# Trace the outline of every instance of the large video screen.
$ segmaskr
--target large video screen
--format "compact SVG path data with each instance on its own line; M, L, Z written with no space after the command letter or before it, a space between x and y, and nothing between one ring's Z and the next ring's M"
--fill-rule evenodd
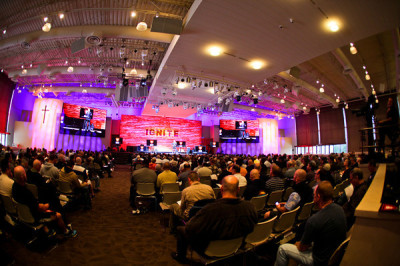
M220 120L220 128L219 132L220 142L242 142L259 143L259 125L258 120Z
M63 106L63 111L61 116L60 127L60 133L63 134L79 135L101 137L105 137L106 119L107 111L105 110L89 107L64 103Z

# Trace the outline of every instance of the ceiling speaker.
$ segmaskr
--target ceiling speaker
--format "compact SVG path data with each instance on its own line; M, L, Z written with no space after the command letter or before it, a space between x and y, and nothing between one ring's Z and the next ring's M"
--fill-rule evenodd
M154 17L151 28L151 32L156 32L172 34L180 35L182 30L182 20L178 19L174 19L161 17Z

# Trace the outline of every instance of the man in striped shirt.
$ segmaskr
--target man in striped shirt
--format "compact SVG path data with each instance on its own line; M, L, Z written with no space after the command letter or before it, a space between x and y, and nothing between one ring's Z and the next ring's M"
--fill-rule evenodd
M268 194L276 190L280 190L284 189L284 183L285 183L284 179L281 178L281 170L279 166L275 164L272 164L270 172L270 179L267 180L265 186L267 195Z

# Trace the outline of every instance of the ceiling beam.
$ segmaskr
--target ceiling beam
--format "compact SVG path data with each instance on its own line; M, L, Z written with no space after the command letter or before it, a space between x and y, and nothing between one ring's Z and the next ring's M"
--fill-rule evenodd
M338 48L331 52L344 68L346 66L352 69L352 72L349 74L352 79L358 88L361 89L361 92L365 98L366 101L370 95L362 80L347 57L340 48Z
M299 85L310 92L315 94L321 98L326 100L336 108L338 105L338 103L336 103L335 99L323 93L320 93L318 89L312 85L305 81L301 79L295 77L291 75L285 71L276 74L280 77L284 79L292 82Z

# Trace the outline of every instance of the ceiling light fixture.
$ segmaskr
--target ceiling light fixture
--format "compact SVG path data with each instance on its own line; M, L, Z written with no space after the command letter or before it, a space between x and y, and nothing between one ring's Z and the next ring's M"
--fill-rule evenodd
M81 58L78 59L78 64L81 64Z
M42 28L42 31L47 32L49 32L50 31L52 26L50 22L47 22L47 24L46 22Z
M137 73L137 71L135 67L130 71L131 76L132 75L136 75Z
M140 21L137 25L136 29L139 31L146 31L147 29L147 25L143 20L141 23Z
M185 89L186 87L186 83L181 81L178 83L178 88L181 89Z
M324 93L324 84L321 84L320 90L319 88L320 93Z
M264 65L265 64L261 61L257 60L250 62L250 66L254 69L256 70L261 69Z
M331 20L327 22L327 26L328 28L331 32L335 32L339 31L340 27L338 22L335 20Z
M23 75L27 74L27 69L23 69L21 73L23 74L21 75Z
M357 54L357 50L353 43L350 43L350 53L354 55L355 54Z
M48 22L48 17L46 15L43 19L44 22Z
M365 71L365 78L366 80L370 80L370 74L369 76L368 71Z
M339 103L340 101L339 96L337 99L336 97L336 102Z
M3 31L3 35L5 35L7 31L5 28Z
M208 50L210 55L213 56L218 56L222 54L222 48L218 46L211 46Z
M136 17L137 14L135 10L132 10L131 13L131 17L133 17L131 18Z
M283 104L286 102L284 101L286 100L282 99L279 101Z
M64 19L64 13L60 12L62 13L59 13L59 16L60 20Z
M74 72L74 67L73 66L69 66L67 69L67 72L71 73Z

